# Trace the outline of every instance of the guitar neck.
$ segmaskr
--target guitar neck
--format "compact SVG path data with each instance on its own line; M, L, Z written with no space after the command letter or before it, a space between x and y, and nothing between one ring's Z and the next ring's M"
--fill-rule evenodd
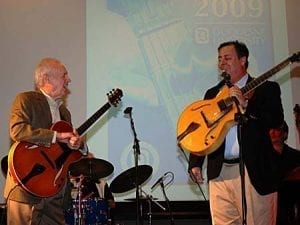
M290 57L280 63L276 66L263 74L257 78L254 79L250 82L244 87L241 90L243 94L247 94L256 88L263 83L269 78L281 70L288 65L291 61Z
M98 110L89 118L80 126L77 129L77 131L80 136L86 132L102 115L111 107L111 104L108 102L104 105Z

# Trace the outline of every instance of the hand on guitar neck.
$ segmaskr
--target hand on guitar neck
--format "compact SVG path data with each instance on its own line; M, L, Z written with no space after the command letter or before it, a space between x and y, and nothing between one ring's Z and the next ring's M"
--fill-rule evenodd
M73 132L57 132L56 135L56 140L59 142L65 143L71 149L79 149L83 142L82 138L79 135L76 130L77 129L73 129Z
M248 100L243 94L241 90L241 89L236 86L232 86L229 90L230 95L231 97L235 97L237 99L238 103L242 108L243 109L245 109L246 108L248 104Z

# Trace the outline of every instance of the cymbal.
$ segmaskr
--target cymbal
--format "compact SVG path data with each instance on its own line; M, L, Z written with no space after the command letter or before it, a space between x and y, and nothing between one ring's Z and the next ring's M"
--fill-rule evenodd
M123 172L114 179L111 183L110 187L112 192L115 193L122 193L130 190L136 187L136 167L133 167ZM152 173L153 170L151 166L147 165L139 165L138 168L138 174L137 185L141 185L143 183L149 178Z
M6 178L8 167L8 155L4 156L1 160L1 170L5 178Z
M75 177L78 176L82 175L91 179L96 180L105 177L109 176L113 171L114 169L113 165L107 161L101 159L91 158L84 158L72 164L71 164L69 168L70 175Z

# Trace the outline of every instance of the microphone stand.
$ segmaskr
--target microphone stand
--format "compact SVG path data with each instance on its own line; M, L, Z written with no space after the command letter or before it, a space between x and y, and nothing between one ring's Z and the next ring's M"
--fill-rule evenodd
M242 140L242 129L244 125L247 121L247 116L242 113L239 107L239 103L237 99L238 98L233 97L233 102L235 105L238 111L234 116L234 119L237 123L237 134L238 142L240 146L240 153L239 151L240 157L239 168L240 172L241 182L242 205L242 225L246 225L247 223L247 204L246 200L245 181L245 173L244 152L244 148ZM233 86L233 85L230 81L231 77L228 73L224 71L221 76L224 77L225 82L226 84L229 88Z
M142 212L140 208L140 198L138 180L138 156L140 155L140 151L139 140L137 139L137 135L135 129L133 120L132 115L132 109L133 108L129 107L124 111L126 114L126 110L129 116L131 128L134 136L134 145L133 143L134 154L135 168L136 178L135 182L136 188L136 224L138 225L143 224L142 217Z
M148 213L149 219L149 223L147 224L152 225L152 203L151 205L152 201L154 203L164 211L166 211L166 210L161 204L156 201L155 200L152 196L152 195L147 194L146 192L141 189L140 188L141 193L145 195L145 199L147 199L148 203L149 212ZM141 196L143 196L142 194Z
M242 202L242 225L246 225L247 223L247 206L245 190L245 172L244 153L244 148L242 138L242 129L244 125L247 121L247 117L241 111L239 107L239 105L236 98L234 98L234 101L238 110L238 112L236 113L234 118L237 123L237 131L238 143L240 143L240 153L239 151L240 157L239 167L241 179L241 184Z
M162 189L163 194L165 198L169 212L170 216L170 224L172 225L176 224L174 222L173 214L170 206L170 202L167 196L165 191L165 187L162 179L160 182L160 185Z

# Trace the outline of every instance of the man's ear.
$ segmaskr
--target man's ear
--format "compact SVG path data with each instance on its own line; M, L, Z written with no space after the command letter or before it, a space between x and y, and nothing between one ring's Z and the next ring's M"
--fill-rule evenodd
M42 83L43 85L49 82L49 75L45 73L42 75Z
M240 58L241 63L245 66L246 64L246 60L247 62L246 56L244 56Z

